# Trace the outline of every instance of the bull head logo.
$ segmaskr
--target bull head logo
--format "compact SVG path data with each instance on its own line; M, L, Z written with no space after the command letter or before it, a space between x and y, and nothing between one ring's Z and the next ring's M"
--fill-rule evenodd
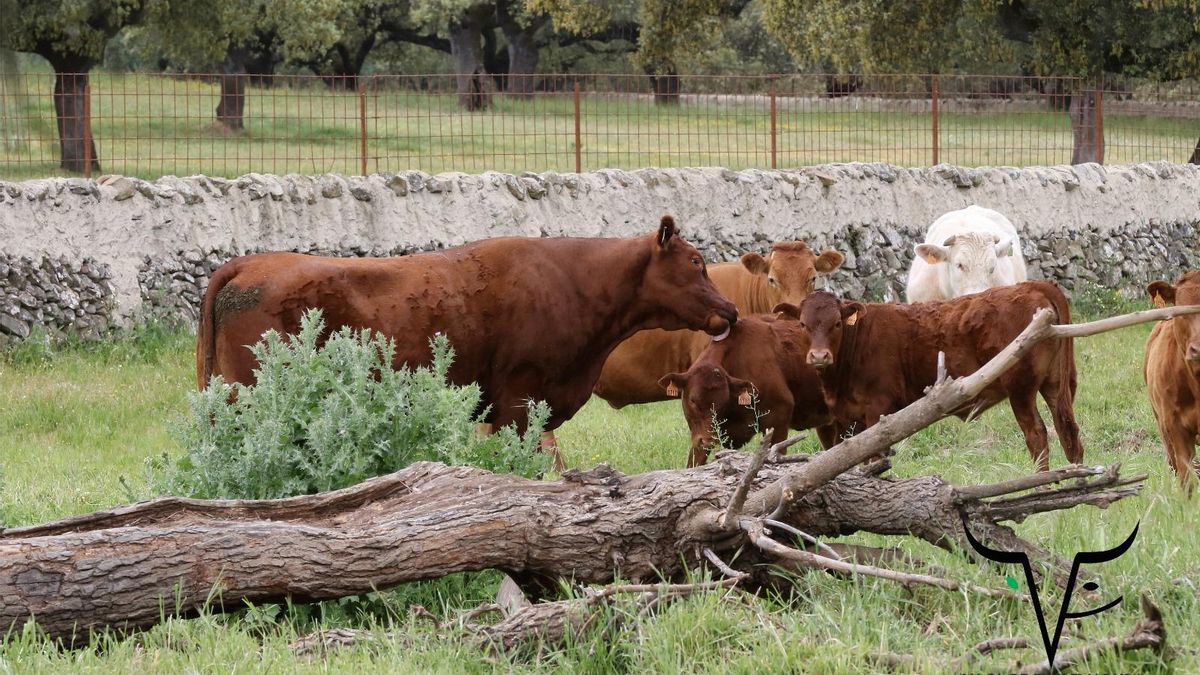
M1066 619L1076 619L1098 614L1116 606L1123 600L1123 595L1097 608L1079 612L1070 612L1070 602L1076 585L1078 570L1082 564L1096 564L1111 561L1124 554L1132 545L1140 526L1140 520L1125 541L1114 548L1103 551L1082 551L1075 554L1053 636L1048 631L1038 589L1034 579L1032 566L1028 556L1024 551L1003 551L990 548L978 541L971 533L964 513L963 524L966 538L974 550L984 557L999 563L1020 563L1023 568L1030 598L1034 608L1051 672L1055 672L1054 661ZM1084 584L1084 590L1095 591L1100 587L1094 582L1088 582Z

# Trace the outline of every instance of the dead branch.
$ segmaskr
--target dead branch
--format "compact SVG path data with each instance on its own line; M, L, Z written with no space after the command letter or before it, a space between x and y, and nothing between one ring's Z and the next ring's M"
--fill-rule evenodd
M773 430L769 429L764 432L762 441L759 447L752 456L751 460L744 474L719 521L719 525L726 529L734 529L750 489L751 485L762 468L768 453L771 448L770 438Z
M785 546L764 534L762 524L751 521L743 521L743 528L747 533L752 543L771 556L795 562L808 567L850 575L858 575L876 577L898 582L907 587L922 585L932 586L954 591L967 590L988 596L1019 600L1024 598L1009 591L982 587L963 583L949 579L920 574L906 573L829 558L801 550Z

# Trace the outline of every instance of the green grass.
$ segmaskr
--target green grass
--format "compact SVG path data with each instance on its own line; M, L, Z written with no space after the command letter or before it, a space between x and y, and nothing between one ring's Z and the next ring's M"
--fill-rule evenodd
M1025 605L930 589L908 590L881 580L847 581L812 572L797 579L795 597L725 602L712 593L677 603L651 619L629 619L625 605L566 648L496 657L442 636L408 617L407 602L420 602L439 612L471 605L493 592L496 576L458 577L431 599L415 586L380 598L395 618L383 643L311 659L291 657L286 643L317 625L346 625L337 611L174 620L132 639L100 638L95 648L63 652L28 634L12 636L0 646L0 671L175 672L488 672L513 670L591 672L875 672L864 655L881 652L912 654L920 671L937 672L979 640L1016 634L1040 643L1032 610ZM193 341L188 335L153 330L116 342L49 352L31 345L0 355L0 522L10 525L38 522L118 504L146 490L143 460L160 452L176 452L167 429L184 409L186 392L193 388ZM1147 592L1165 612L1171 643L1183 648L1168 668L1150 653L1100 657L1079 670L1086 672L1196 672L1200 659L1192 646L1200 643L1200 534L1195 526L1196 503L1187 501L1166 465L1139 372L1147 328L1143 326L1078 341L1080 388L1077 409L1089 464L1122 463L1124 474L1150 474L1142 495L1101 510L1088 507L1034 517L1016 527L1023 535L1061 554L1112 547L1141 520L1140 534L1130 553L1098 569L1105 600L1124 595L1120 608L1067 625L1064 650L1091 638L1126 634L1138 616L1137 596ZM626 472L678 467L685 461L689 436L676 401L615 411L595 399L557 434L572 464L589 467L603 460ZM1008 407L1000 405L970 425L949 419L899 444L894 473L900 477L935 473L959 484L1013 479L1034 469ZM945 567L953 576L1001 589L1007 570L974 566L913 539L857 535L846 540L870 544L897 544ZM975 670L1008 670L1011 653L980 660ZM1047 588L1043 601L1051 621L1057 616L1060 594ZM1065 460L1055 444L1051 464L1061 466ZM816 442L808 438L798 451L813 452ZM1093 303L1080 309L1116 309ZM1041 652L1023 652L1027 661Z
M381 88L360 99L356 93L330 90L309 79L269 88L248 87L244 131L231 132L213 121L219 91L215 84L160 76L98 73L91 76L93 131L103 172L153 178L163 175L203 174L231 177L249 173L362 173L361 131L367 129L367 171L574 171L576 144L572 93L540 93L531 99L494 98L494 105L484 112L462 112L454 95ZM583 169L689 166L769 167L771 159L771 128L768 99L762 96L719 103L711 98L689 99L679 106L655 106L648 97L632 98L584 90L581 100L580 157ZM882 109L876 100L806 98L779 98L776 132L777 166L790 167L847 161L886 162L904 166L926 166L933 162L930 114ZM1067 115L1035 106L998 104L973 113L948 104L940 117L939 161L965 165L1050 165L1070 162L1072 135ZM51 98L52 78L47 72L25 76L0 103L0 179L34 178L61 174ZM1109 164L1159 160L1186 162L1196 142L1196 119L1123 113L1115 103L1104 119Z

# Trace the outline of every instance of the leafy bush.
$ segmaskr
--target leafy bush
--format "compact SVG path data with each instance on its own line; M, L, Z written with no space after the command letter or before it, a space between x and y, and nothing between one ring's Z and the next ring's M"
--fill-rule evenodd
M454 353L445 336L432 338L433 362L429 367L393 370L394 343L377 335L345 328L330 334L323 345L318 346L325 325L317 309L303 316L299 333L287 339L272 330L252 350L260 364L255 385L227 384L217 377L205 391L189 395L190 415L174 430L186 453L177 459L157 461L154 481L161 492L204 498L275 498L333 490L400 469L422 459L532 476L545 472L549 461L536 445L550 410L543 404L532 405L529 429L522 437L510 426L483 440L475 437L473 412L480 406L481 392L477 386L454 386L446 380Z

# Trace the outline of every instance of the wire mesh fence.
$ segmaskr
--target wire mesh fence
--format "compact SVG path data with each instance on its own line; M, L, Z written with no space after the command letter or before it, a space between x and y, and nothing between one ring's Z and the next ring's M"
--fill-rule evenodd
M848 76L823 75L650 77L642 75L411 76L385 75L347 77L221 75L0 73L0 178L25 178L70 173L110 173L149 177L202 173L229 177L249 173L360 173L414 169L426 171L567 171L654 166L788 167L854 161L923 166L945 162L963 165L1047 165L1086 161L1124 163L1158 160L1185 162L1194 157L1200 132L1200 87L1196 83L1148 84L1061 78L926 75Z

